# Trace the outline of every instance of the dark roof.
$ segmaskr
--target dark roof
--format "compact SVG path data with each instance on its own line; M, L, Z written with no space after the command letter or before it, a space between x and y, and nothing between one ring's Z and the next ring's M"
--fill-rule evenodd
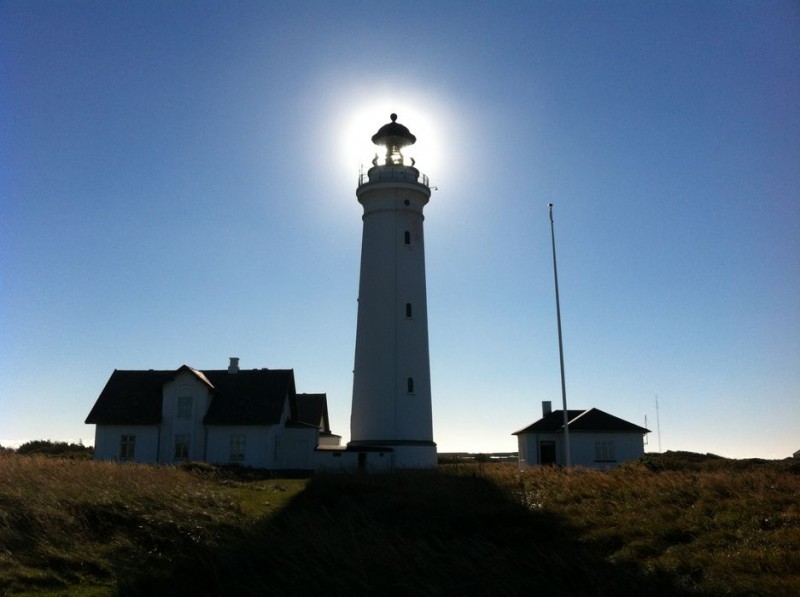
M205 372L210 381L214 384L216 391L203 422L214 425L259 425L279 423L286 399L295 395L295 388L293 370L279 370L256 369L252 370L240 370L233 375L226 370L218 370ZM290 400L291 419L296 419L294 400Z
M563 410L555 410L546 415L541 419L535 422L529 426L521 430L513 434L547 432L560 431L563 427ZM584 412L583 410L568 410L568 419L572 420L576 417Z
M115 370L109 379L85 421L88 424L109 424L154 425L160 423L162 416L162 406L161 401L163 384L175 375L175 371L152 370L146 371Z
M317 394L307 394L297 394L297 407L298 421L313 425L320 428L323 433L330 433L327 404L327 397L325 393Z
M176 370L148 370L142 371L114 370L86 420L86 424L135 425L156 425L161 422L163 385L183 372L188 372L210 388L212 395L212 400L204 419L205 424L218 425L258 425L279 423L286 398L290 398L291 419L296 420L294 375L292 370L271 370L267 369L241 370L234 374L224 370L199 371L185 365Z
M587 410L568 410L568 423L570 432L575 431L602 431L647 433L649 430L595 408ZM536 433L559 432L563 431L563 410L555 410L522 430L512 433L516 435L530 433Z

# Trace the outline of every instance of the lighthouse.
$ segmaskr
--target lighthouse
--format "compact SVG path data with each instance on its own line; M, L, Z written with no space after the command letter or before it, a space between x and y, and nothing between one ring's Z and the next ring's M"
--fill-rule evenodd
M391 114L391 122L380 128L372 138L374 144L383 148L386 154L374 159L366 175L361 174L355 196L363 207L363 227L354 371L350 448L355 450L389 448L393 468L433 468L437 462L436 445L433 440L423 225L423 209L432 195L427 177L420 174L413 159L407 164L402 152L404 148L415 143L416 137Z

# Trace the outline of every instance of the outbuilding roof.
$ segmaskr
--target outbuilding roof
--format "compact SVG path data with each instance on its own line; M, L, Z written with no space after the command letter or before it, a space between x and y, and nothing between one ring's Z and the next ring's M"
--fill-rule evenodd
M183 372L191 374L209 388L212 398L203 422L210 425L259 425L279 423L285 402L289 400L292 420L297 420L294 377L293 370L243 369L231 374L226 370L213 370L201 371L184 365L176 370L115 370L106 384L85 422L89 424L124 425L158 425L162 420L163 385Z
M619 418L596 408L585 410L567 410L569 431L625 432L648 433L650 430ZM513 433L515 435L534 433L547 433L562 432L564 427L563 422L563 410L554 410L529 426Z

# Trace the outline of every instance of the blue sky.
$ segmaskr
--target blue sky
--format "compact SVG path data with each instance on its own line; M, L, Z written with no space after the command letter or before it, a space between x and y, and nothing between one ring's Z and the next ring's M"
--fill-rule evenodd
M659 397L661 438L651 433L648 449L690 450L734 457L782 458L800 448L800 6L795 2L351 2L71 1L6 0L0 4L0 445L34 438L93 442L93 428L82 423L113 369L225 368L231 355L244 367L294 368L300 392L327 392L333 429L348 439L362 211L354 196L359 166L373 155L369 138L395 111L417 137L416 162L437 188L426 210L426 252L435 441L441 451L510 451L517 448L512 433L540 417L542 400L561 401L547 203L554 202L569 407L601 409L656 430L655 395Z

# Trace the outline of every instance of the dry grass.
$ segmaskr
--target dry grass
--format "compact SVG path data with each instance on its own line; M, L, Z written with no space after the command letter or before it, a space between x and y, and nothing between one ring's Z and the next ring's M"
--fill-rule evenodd
M204 478L177 469L87 461L4 455L0 459L0 593L37 589L63 590L74 585L114 585L117 579L138 573L142 568L156 570L172 567L180 554L206 550L217 544L220 537L246 525L246 515L228 490Z
M515 467L498 465L485 473L509 491L530 510L554 515L567 520L582 542L599 550L609 562L636 566L641 572L670 576L684 589L711 594L791 595L800 593L800 477L788 467L765 463L744 467L717 461L704 468L686 466L691 470L668 470L641 462L633 463L610 472L575 469L536 468L520 473Z
M787 463L760 463L665 455L605 472L540 468L520 472L511 464L442 466L438 472L364 476L355 475L317 476L310 480L277 480L253 474L231 475L203 465L192 470L22 456L0 454L0 594L139 595L280 595L324 592L329 595L492 595L496 594L599 595L793 595L800 594L800 474Z

